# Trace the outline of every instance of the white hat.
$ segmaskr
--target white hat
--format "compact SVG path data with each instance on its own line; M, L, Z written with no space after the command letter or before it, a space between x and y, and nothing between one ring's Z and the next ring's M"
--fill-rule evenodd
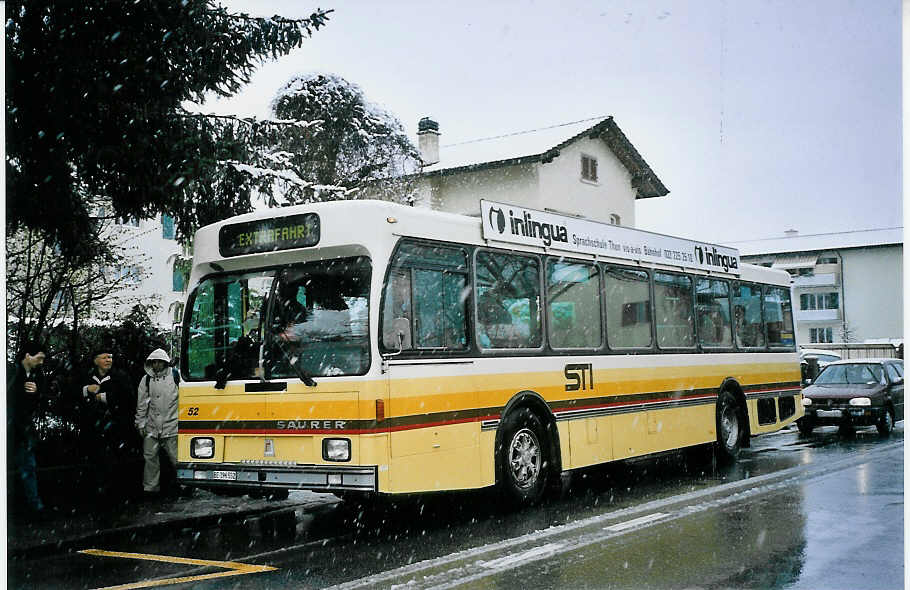
M161 360L168 364L171 362L168 354L162 349L158 348L153 351L148 357L146 362L150 362L154 360Z

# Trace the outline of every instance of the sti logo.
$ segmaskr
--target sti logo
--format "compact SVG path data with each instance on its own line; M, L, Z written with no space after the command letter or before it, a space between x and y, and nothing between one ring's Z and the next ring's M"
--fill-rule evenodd
M498 208L490 208L489 215L490 226L498 230L500 234L504 233L506 226L506 222L504 212Z

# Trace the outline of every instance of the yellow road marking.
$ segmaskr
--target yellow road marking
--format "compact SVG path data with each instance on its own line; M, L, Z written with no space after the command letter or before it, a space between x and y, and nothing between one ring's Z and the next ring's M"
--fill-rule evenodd
M106 557L113 557L189 565L225 568L229 571L185 577L150 580L107 587L99 590L121 590L162 586L204 580L276 570L277 568L269 566L253 565L236 562L206 560L160 555L109 551L93 549L79 551L84 554Z

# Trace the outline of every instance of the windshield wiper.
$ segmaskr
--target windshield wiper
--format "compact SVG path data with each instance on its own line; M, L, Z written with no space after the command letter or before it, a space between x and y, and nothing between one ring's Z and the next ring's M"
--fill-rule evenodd
M306 386L311 387L316 386L316 382L311 377L304 373L302 369L295 361L295 360L286 349L283 342L280 338L276 338L275 340L278 344L279 349L288 361L289 365L291 365L295 371L298 377Z

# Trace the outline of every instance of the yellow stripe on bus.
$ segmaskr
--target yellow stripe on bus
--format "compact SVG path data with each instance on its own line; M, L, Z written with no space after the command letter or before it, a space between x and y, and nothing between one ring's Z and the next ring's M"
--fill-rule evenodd
M798 369L791 363L763 363L754 365L730 364L612 369L595 370L595 389L573 392L565 392L565 377L558 371L529 373L485 374L392 380L388 386L393 393L386 411L386 418L481 408L503 407L518 391L532 389L550 402L616 395L633 395L652 392L671 392L718 388L726 377L733 377L744 387L771 383L794 382L799 380ZM183 392L180 414L182 420L208 420L319 419L370 419L375 415L374 395L378 394L378 381L372 380L349 385L372 391L368 400L362 390L360 396L349 391L341 392L284 392L266 397L214 396L210 394L190 397L192 390ZM198 412L189 417L188 407L198 408ZM336 399L341 394L348 394L348 400Z

